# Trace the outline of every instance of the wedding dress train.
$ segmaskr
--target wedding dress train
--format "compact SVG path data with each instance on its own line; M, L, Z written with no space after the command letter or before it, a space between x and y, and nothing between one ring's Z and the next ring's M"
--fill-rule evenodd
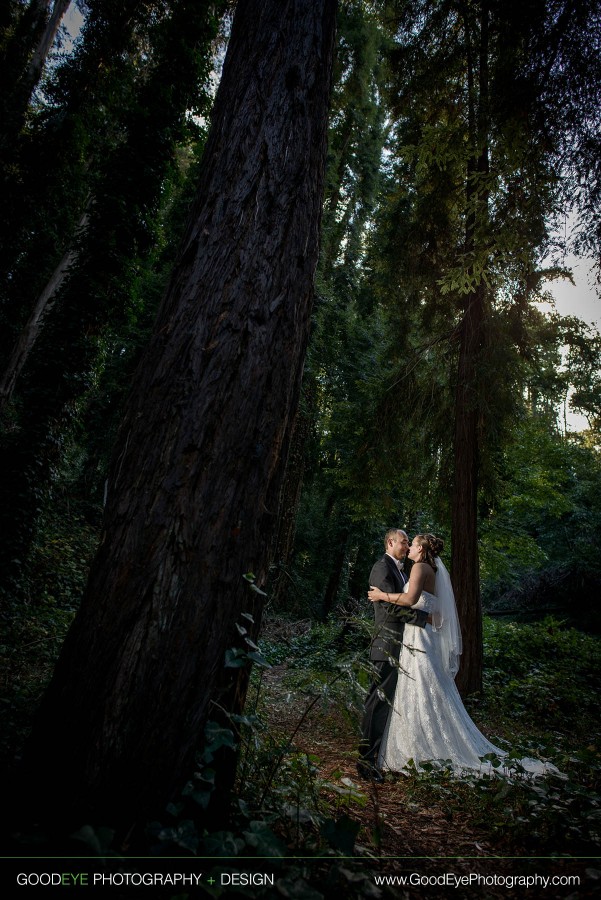
M433 616L433 623L421 628L406 626L400 659L396 692L381 746L379 764L383 770L402 771L411 761L419 769L422 762L432 760L449 761L456 772L498 773L506 775L516 769L535 776L552 773L561 774L554 766L534 759L507 759L507 753L487 740L478 729L466 711L454 681L461 652L461 641L454 600L447 571L441 562L437 572L436 586L437 596L423 592L416 606L427 610ZM502 761L499 766L480 758L492 754Z

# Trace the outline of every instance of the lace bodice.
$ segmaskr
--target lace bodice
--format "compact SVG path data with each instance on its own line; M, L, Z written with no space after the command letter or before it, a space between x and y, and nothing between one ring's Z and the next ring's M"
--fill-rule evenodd
M438 610L438 604L437 597L429 592L423 591L419 599L413 608L423 609L429 613L434 612Z

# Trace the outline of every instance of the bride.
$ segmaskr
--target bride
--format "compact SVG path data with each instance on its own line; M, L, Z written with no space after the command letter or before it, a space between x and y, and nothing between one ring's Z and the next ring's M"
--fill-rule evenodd
M367 595L374 602L383 601L425 609L431 617L431 624L422 629L405 625L405 636L399 662L399 675L394 698L382 742L378 764L384 770L399 772L412 761L419 769L421 762L428 760L448 761L459 772L475 770L483 775L498 772L509 774L509 766L533 775L560 774L554 766L533 759L509 760L504 764L507 753L489 742L479 731L467 713L454 681L462 650L461 633L449 574L439 557L444 545L441 539L431 534L421 534L414 537L408 555L413 562L410 577L403 594L388 593L372 587ZM490 754L497 759L481 760Z

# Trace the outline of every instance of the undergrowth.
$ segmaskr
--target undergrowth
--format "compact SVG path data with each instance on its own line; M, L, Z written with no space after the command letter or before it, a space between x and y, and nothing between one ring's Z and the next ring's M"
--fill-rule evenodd
M382 821L367 786L340 770L324 772L318 749L311 747L309 719L316 710L334 734L342 721L346 733L356 737L363 698L370 680L367 622L359 617L325 623L268 622L254 669L244 715L231 717L229 729L209 723L203 750L179 801L147 829L148 853L208 856L221 861L269 857L284 895L316 900L335 890L342 897L370 896L373 887L358 864L379 859ZM483 695L467 698L471 716L494 742L515 747L516 753L550 759L567 777L530 780L517 777L457 777L441 762L401 775L406 808L442 806L449 824L469 816L473 825L485 833L496 852L568 857L596 854L601 840L601 746L597 703L601 687L601 641L552 619L530 625L486 619L484 625L485 678ZM8 607L6 638L0 649L4 685L2 758L8 768L18 750L72 617L82 585L82 564L94 543L92 529L77 544L60 534L40 546L27 598ZM200 824L214 789L213 756L224 746L238 752L238 773L228 827L212 832ZM112 833L85 829L76 837L89 851L109 858ZM324 868L307 867L302 857L324 861ZM42 579L44 569L55 569L54 580ZM349 759L356 750L352 742L344 748ZM262 896L261 888L255 887L253 896Z
M366 874L380 860L386 816L374 801L373 789L339 769L325 776L321 758L309 748L316 735L307 719L318 709L322 721L334 734L342 716L355 734L368 675L360 623L350 629L335 623L306 626L297 635L293 624L271 640L269 628L261 652L278 673L255 670L245 715L231 724L239 734L240 754L235 811L229 831L195 836L193 851L228 858L234 867L249 855L270 856L281 881L281 893L294 890L294 896L318 900L335 889L342 897L369 896L374 886ZM544 856L558 859L595 856L601 842L601 759L595 699L598 688L600 645L598 639L564 628L562 623L551 619L542 623L516 626L495 621L485 622L486 684L483 696L471 698L470 708L477 721L496 741L512 747L516 770L511 775L457 776L443 760L400 774L402 802L409 812L440 807L449 829L462 826L466 818L499 856ZM519 757L530 754L554 761L565 777L528 778L520 774ZM330 863L327 867L307 869L303 856ZM547 686L546 697L557 687L551 708L541 698L540 684ZM162 838L181 840L181 833L162 829ZM397 780L390 775L379 791L384 792ZM569 705L574 693L579 697L577 711ZM345 747L344 755L352 757L354 748ZM197 785L203 784L200 768Z
M492 843L506 852L567 856L595 855L601 843L601 738L598 713L598 698L601 687L601 640L566 626L562 621L550 618L536 624L519 624L486 618L484 624L484 693L468 698L467 705L473 718L492 740L512 751L512 757L532 756L552 761L565 777L534 779L521 777L456 775L442 762L435 762L421 771L414 769L402 777L408 803L443 804L450 821L456 814L468 812L474 824L487 832ZM302 634L264 645L265 656L276 665L287 664L281 683L296 703L319 692L334 717L345 711L359 723L361 697L370 677L364 654L356 652L361 639L361 622L350 628L334 623L305 629ZM351 798L347 812L352 818L352 806L362 801ZM365 789L357 782L359 795ZM376 840L371 849L377 853Z

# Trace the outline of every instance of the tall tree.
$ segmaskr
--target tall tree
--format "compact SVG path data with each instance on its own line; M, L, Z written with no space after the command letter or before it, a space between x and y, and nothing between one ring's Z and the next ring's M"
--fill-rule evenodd
M44 65L55 40L62 21L71 3L71 0L54 0L52 8L48 10L48 17L24 76L23 81L24 95L28 104L31 100L31 96L41 77Z
M112 465L103 537L82 605L66 641L27 751L27 767L44 787L45 800L56 799L72 813L100 813L125 825L164 803L192 770L194 753L215 702L234 711L243 703L248 670L224 667L226 650L238 641L243 612L260 621L260 594L251 591L243 575L254 572L255 586L265 583L276 526L279 498L306 347L317 254L326 147L327 117L335 18L335 0L239 0L205 154L200 187L187 235L125 414ZM66 726L57 733L57 716Z
M457 681L459 687L466 692L474 692L482 688L482 634L478 542L478 496L481 435L480 389L481 361L486 324L487 284L481 274L474 277L473 267L469 264L468 275L474 279L472 288L464 293L462 315L459 327L459 354L456 383L454 435L454 468L452 508L452 552L451 565L459 615L463 633L463 653ZM490 230L488 210L489 200L489 139L490 125L489 102L489 0L482 0L473 13L467 2L460 4L465 41L469 154L466 175L466 214L464 254L469 261L483 254L478 242L487 241Z
M464 633L464 651L458 683L464 691L478 690L481 684L480 600L478 566L478 524L489 503L495 479L494 459L516 401L525 387L519 355L530 352L524 341L527 331L519 326L530 303L540 298L541 263L551 244L549 231L561 201L561 142L553 125L544 128L543 115L552 123L554 102L565 126L570 118L563 114L568 93L572 112L586 81L581 72L572 89L556 70L558 89L551 92L542 73L545 47L554 70L557 46L564 47L563 65L579 65L584 40L573 37L570 47L563 42L569 20L569 3L534 0L526 5L495 0L443 0L435 5L425 0L402 0L388 4L392 40L390 101L395 121L392 130L391 157L398 182L385 205L397 231L390 246L398 253L387 266L389 306L398 319L400 301L408 337L407 358L401 362L395 383L410 385L415 405L406 424L412 435L423 435L424 414L432 415L429 429L436 438L417 443L438 465L440 481L452 496L452 571ZM590 88L584 92L589 120L586 128L573 127L572 134L589 134L599 115L589 102ZM586 26L596 43L596 19ZM444 472L449 458L453 458L452 479ZM590 55L585 56L589 74L596 71ZM442 368L445 386L439 391Z

